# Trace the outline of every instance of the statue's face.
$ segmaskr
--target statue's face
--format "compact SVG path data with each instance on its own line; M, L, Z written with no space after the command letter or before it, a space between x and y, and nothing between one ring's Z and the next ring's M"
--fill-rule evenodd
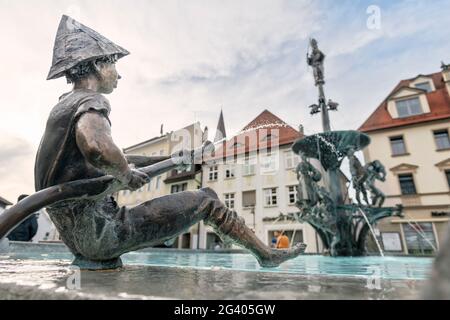
M121 79L121 78L116 69L116 67L114 63L102 63L99 67L99 78L98 76L100 83L99 90L101 93L108 94L112 93L115 88L117 88L118 80Z

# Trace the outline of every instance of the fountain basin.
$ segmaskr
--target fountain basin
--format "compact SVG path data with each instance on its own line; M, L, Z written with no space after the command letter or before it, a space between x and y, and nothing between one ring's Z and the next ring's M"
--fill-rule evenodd
M78 271L80 275L80 290L67 290L66 285L67 279L77 271L70 268L70 263L73 257L63 246L55 246L36 251L36 245L30 250L25 247L15 245L10 253L3 253L0 259L0 299L10 298L21 299L27 298L40 299L289 299L411 299L418 298L430 271L432 262L431 258L387 257L337 258L308 255L287 262L278 268L272 269L260 268L253 256L243 253L226 253L152 249L127 254L123 256L124 268L113 271Z
M349 149L351 148L355 151L362 150L370 144L370 137L367 135L358 131L337 131L325 132L307 136L297 140L292 146L292 150L297 154L301 154L309 158L313 158L318 159L326 170L339 168L344 157Z

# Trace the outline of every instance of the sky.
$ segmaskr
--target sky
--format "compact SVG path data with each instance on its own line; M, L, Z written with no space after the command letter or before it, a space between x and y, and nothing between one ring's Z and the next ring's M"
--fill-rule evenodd
M61 95L71 89L64 79L45 81L51 62L55 34L62 14L66 14L97 31L132 52L116 64L122 78L116 91L107 97L112 104L112 133L117 145L123 148L159 135L161 123L166 131L176 130L197 121L209 127L210 140L214 137L220 110L223 110L228 135L236 133L266 108L295 128L302 124L307 134L321 131L320 116L310 116L308 106L318 100L312 74L305 61L309 37L315 37L325 55L326 96L340 103L339 111L331 115L332 129L357 129L401 79L439 71L441 60L450 61L450 29L447 24L450 1L436 0L359 1L305 0L100 0L94 1L40 0L0 0L0 37L2 44L0 51L0 195L14 203L20 193L34 193L34 160L49 112Z

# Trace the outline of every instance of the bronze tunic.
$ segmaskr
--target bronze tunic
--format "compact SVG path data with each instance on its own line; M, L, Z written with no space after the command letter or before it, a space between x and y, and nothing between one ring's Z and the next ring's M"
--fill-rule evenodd
M76 143L75 132L75 124L82 114L88 112L97 112L105 116L109 122L110 105L107 99L100 94L90 90L84 89L76 90L62 96L59 102L52 110L48 119L46 128L37 153L35 165L35 185L36 191L65 182L101 176L105 174L93 166L84 158Z
M48 119L46 128L37 153L35 167L35 187L37 191L69 181L99 177L106 174L92 165L84 158L76 143L75 126L78 119L86 112L97 112L109 120L110 105L107 99L99 93L85 89L79 89L62 96L59 102L52 110ZM86 256L101 258L111 255L106 245L117 247L117 234L121 224L115 217L120 210L113 197L109 196L99 199L80 199L66 201L47 207L47 211L58 230L63 240L75 255L82 254Z

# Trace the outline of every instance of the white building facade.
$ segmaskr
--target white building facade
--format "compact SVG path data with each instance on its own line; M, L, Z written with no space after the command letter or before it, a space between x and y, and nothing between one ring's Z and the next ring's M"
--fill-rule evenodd
M420 75L412 79L402 80L388 97L387 97L359 129L370 136L372 143L363 151L366 162L379 160L385 165L387 173L386 181L377 185L386 195L385 206L394 206L401 203L404 207L404 219L396 217L382 220L379 224L381 243L385 251L400 254L433 255L438 251L446 236L450 217L450 66L445 66L444 71L428 75Z
M244 218L247 224L265 244L271 245L274 231L282 231L289 237L292 246L299 241L307 244L306 252L315 253L322 250L320 241L315 231L310 225L299 223L296 219L288 218L290 214L295 214L299 211L296 206L298 181L295 169L301 159L291 151L291 144L302 135L270 112L266 110L244 128L243 133L224 143L219 160L217 157L203 166L203 177L202 186L212 188L225 204ZM212 228L201 223L199 239L199 245L201 249L214 249L219 241Z

